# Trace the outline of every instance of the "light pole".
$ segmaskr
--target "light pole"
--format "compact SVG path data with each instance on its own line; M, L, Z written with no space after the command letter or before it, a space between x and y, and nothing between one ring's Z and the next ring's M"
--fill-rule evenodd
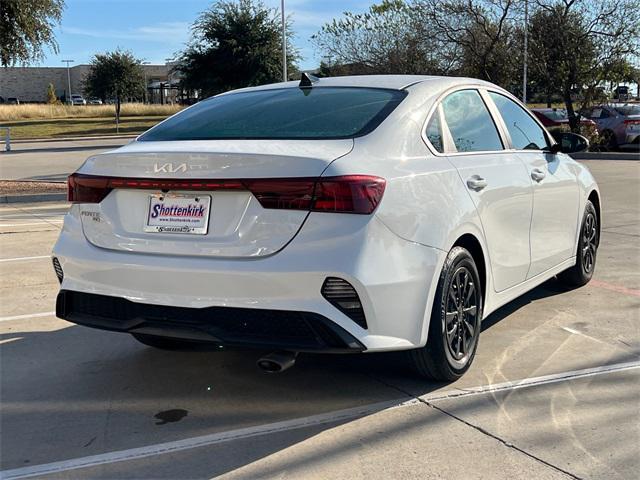
M144 103L147 104L148 102L147 96L148 94L147 74L146 70L143 65L147 65L151 63L147 61L143 61L145 62L141 62L142 67L144 76L144 84L145 88L144 95Z
M528 0L525 0L524 26L524 47L523 80L523 86L522 101L526 106L527 100L527 78L528 56Z
M63 63L66 63L67 67L68 84L67 103L68 103L72 104L71 95L70 71L70 69L69 64L74 62L74 60L62 60Z
M282 31L282 45L283 65L282 70L283 68L283 81L286 82L287 80L287 64L286 41L286 30L285 7L285 0L281 0L281 9Z

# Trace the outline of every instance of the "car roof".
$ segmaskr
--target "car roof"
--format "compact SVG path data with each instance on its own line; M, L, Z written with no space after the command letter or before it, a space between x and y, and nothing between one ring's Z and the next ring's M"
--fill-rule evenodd
M327 77L322 77L312 86L335 87L345 87L382 88L402 90L414 85L427 83L432 87L439 88L445 88L459 84L469 84L493 86L491 83L473 78L418 75L355 75L353 76ZM299 81L288 81L234 90L223 94L233 93L243 91L251 91L266 90L280 88L294 88L299 86Z

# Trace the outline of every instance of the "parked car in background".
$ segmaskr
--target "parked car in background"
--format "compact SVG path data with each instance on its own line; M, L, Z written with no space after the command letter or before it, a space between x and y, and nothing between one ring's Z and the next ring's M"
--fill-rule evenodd
M87 104L86 100L81 96L83 95L76 94L72 94L71 97L71 101L72 105L77 106L83 106Z
M567 126L569 125L569 120L567 112L565 109L557 108L535 108L531 109L534 114L541 122L544 126L549 128ZM579 115L580 119L580 124L583 126L596 127L596 123L594 121Z
M20 104L20 100L18 98L14 97L8 97L6 101L7 104L19 105Z
M620 148L637 148L640 144L640 104L624 103L611 103L613 104L599 105L591 108L582 113L587 117L596 122L598 131L602 138L602 143L606 145L608 149L613 150Z
M88 100L88 104L91 105L101 105L103 104L102 100L95 98L91 98Z

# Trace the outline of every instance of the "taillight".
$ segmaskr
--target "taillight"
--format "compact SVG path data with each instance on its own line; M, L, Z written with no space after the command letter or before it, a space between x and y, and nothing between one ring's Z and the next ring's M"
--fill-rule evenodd
M188 190L193 191L249 190L264 208L279 209L309 210L323 212L366 214L372 213L380 202L383 195L386 183L383 178L365 175L351 175L334 177L308 178L244 179L220 180L194 179L152 179L105 177L77 174L73 174L68 179L68 200L77 203L99 203L114 189Z
M347 176L320 178L316 186L314 204L312 208L313 211L369 214L373 212L381 200L386 186L385 180L379 177L360 175L351 175Z
M624 124L627 125L640 125L640 119L634 119L630 120L624 120Z

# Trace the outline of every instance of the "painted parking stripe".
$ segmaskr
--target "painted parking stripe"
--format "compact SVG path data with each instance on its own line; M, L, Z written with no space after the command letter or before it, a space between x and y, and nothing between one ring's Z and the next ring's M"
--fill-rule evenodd
M43 464L1 471L0 480L14 480L127 461L186 450L286 431L354 419L394 408L399 408L420 405L425 401L429 402L462 397L537 386L610 373L640 368L640 361L635 361L566 372L491 385L437 392L405 401L388 401L290 420L206 435L141 447Z
M467 396L473 395L493 393L545 385L595 376L609 373L640 369L640 361L633 361L602 366L535 377L526 378L521 380L502 382L503 383L475 387L465 388L442 392L436 392L418 397L422 400L433 402Z
M51 258L50 255L42 255L42 256L20 257L19 257L0 259L0 263L5 262L29 261L40 259Z
M606 282L594 279L593 279L587 284L591 287L600 288L609 290L624 294L629 295L640 297L640 289L633 289L618 285L613 284Z
M37 318L51 316L55 316L55 310L50 312L44 312L29 314L20 315L14 316L0 317L0 322L26 319L33 318Z
M50 221L36 221L28 223L7 224L1 223L0 227L16 227L25 226L44 225L48 225L57 226L63 222L62 220L52 220Z

